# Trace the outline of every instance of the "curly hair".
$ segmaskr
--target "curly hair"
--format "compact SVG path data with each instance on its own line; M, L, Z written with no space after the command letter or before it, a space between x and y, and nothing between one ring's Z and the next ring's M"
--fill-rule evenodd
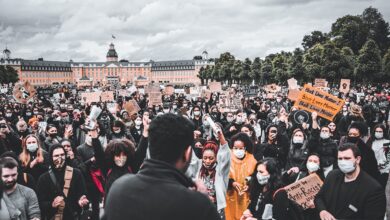
M247 152L252 154L253 152L253 143L250 138L246 133L241 132L236 134L231 138L232 147L234 144L234 142L239 141L243 142Z
M122 152L127 156L127 160L126 162L127 166L131 166L134 164L135 156L135 146L133 142L127 139L114 139L116 140L111 140L107 145L106 149L105 150L106 161L107 161L109 167L112 167L114 164L114 156L119 156Z

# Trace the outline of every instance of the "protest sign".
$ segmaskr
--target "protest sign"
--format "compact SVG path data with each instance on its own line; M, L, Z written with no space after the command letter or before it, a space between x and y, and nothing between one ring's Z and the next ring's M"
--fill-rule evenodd
M296 101L298 98L300 92L299 89L289 89L288 93L288 97L286 97L292 101Z
M210 82L209 84L209 88L211 91L212 92L218 92L222 91L222 89L221 82Z
M202 89L201 97L205 99L206 101L210 101L209 100L211 96L211 91L206 89L204 89L203 91Z
M297 83L297 80L295 78L291 78L287 80L288 84L288 88L289 90L298 89L299 87Z
M107 103L107 108L111 114L115 115L117 110L117 103Z
M341 79L340 84L340 86L339 91L345 94L349 92L350 88L350 79Z
M319 116L331 121L332 121L335 115L340 111L344 104L344 100L338 98L326 92L325 92L318 88L315 88L306 84L300 92L297 100L294 106L302 110L305 110L311 112L317 112Z
M326 79L318 78L316 78L314 82L314 87L318 87L323 88L327 87L328 83Z
M281 87L277 85L274 83L272 84L267 85L264 87L264 91L265 90L269 93L276 93L281 91Z
M101 102L109 102L114 101L114 98L113 91L105 91L101 93Z
M124 105L124 109L130 114L128 115L132 115L138 113L141 109L135 100L131 100L127 101Z
M314 198L317 194L321 188L323 184L322 180L319 178L317 174L312 174L308 176L301 179L296 182L289 185L283 188L286 190L289 199L295 202L303 208L304 210L307 209L313 204Z
M42 96L47 95L48 95L50 96L54 94L55 92L55 90L51 88L42 88L37 90L39 96L40 95L44 95Z
M8 92L8 88L1 88L0 91L1 94L4 94Z
M27 81L19 83L17 83L14 88L13 91L13 96L16 101L16 102L20 103L25 104L29 101L32 100L36 92L35 88Z
M121 96L125 97L130 96L129 91L128 91L124 89L120 89L119 91L118 89L118 96L121 97Z
M260 90L259 90L258 86L251 86L249 87L245 87L242 89L244 97L257 97L258 94Z
M149 99L149 107L152 107L154 105L162 105L162 95L160 91L160 87L157 85L158 86L152 85L150 85L147 90L148 91Z
M82 101L86 102L84 103L89 103L89 104L93 102L100 102L100 97L102 92L98 91L99 92L89 92L81 93L81 97Z

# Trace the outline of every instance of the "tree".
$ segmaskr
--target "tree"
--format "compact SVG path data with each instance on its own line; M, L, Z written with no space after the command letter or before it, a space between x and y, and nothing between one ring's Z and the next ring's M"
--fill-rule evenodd
M310 35L306 35L303 37L302 44L303 48L306 50L314 46L315 44L320 43L320 44L325 42L329 40L329 38L327 34L320 31L312 31Z
M341 76L341 78L347 78L351 79L355 77L354 72L354 71L356 64L356 57L351 48L347 47L343 47L341 51L341 53L343 60L342 59L343 64L340 70Z
M305 69L304 81L311 81L315 79L316 78L320 78L322 74L322 68L324 65L323 60L322 58L324 49L323 45L319 44L316 44L315 46L311 48L304 54L303 59L303 65Z
M368 31L368 38L370 38L374 40L383 54L386 52L389 47L390 43L390 40L389 35L390 37L389 24L383 18L382 14L378 12L378 10L374 8L370 7L364 10L361 17Z
M378 80L380 79L381 65L381 60L380 51L377 45L374 40L370 39L364 44L364 45L360 51L359 52L359 53L356 72L357 76L356 79L362 79L364 83L365 82L371 81Z
M242 61L238 60L236 60L235 59L234 64L232 75L232 80L236 82L238 84L239 84L241 80L240 75L241 77L243 70L244 72L243 68L243 64Z
M249 58L246 58L243 63L243 70L240 76L240 78L242 81L243 82L248 82L252 81L250 79L250 74L251 70L252 62Z
M386 78L390 77L390 49L388 49L387 53L384 55L382 65L382 72L385 78L386 76Z
M288 69L289 53L286 53L282 51L282 53L277 54L273 60L272 61L272 67L273 67L272 71L272 75L275 81L279 83L280 84L285 84L287 80L289 77Z
M358 16L347 15L341 18L338 18L336 22L332 24L331 32L330 33L338 47L341 48L346 46L351 48L355 53L359 53L358 52L362 46L366 41L368 34L368 30L361 17Z
M272 59L268 56L267 56L264 61L261 68L261 83L262 85L267 84L271 81L271 75L273 68L272 63Z
M295 79L299 80L304 78L304 72L305 70L303 64L303 57L304 53L302 49L298 48L296 48L293 52L293 54L290 61L288 69L289 69L289 73L290 77L294 77Z
M258 57L256 57L253 62L251 68L251 72L249 73L249 77L254 80L257 84L260 80L261 72L261 59Z
M0 83L3 84L15 83L19 80L17 71L12 67L7 65L7 66L0 65Z
M206 77L206 69L202 66L199 70L199 72L197 76L201 81L201 84L204 85L204 81Z

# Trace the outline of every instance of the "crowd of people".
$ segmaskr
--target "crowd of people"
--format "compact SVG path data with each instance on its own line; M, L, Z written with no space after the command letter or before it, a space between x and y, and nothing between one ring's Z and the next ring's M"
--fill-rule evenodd
M340 93L335 88L328 91L345 100L345 104L332 122L320 117L316 112L307 112L297 109L292 101L287 98L287 90L283 90L270 96L261 88L256 95L248 96L244 93L241 99L241 108L230 111L220 106L220 93L214 92L208 97L196 97L183 94L162 95L162 105L149 105L149 95L134 91L125 97L116 94L114 98L115 110L106 102L87 102L81 99L79 88L74 93L69 89L55 99L45 95L38 95L25 104L15 102L6 95L1 95L0 112L0 220L61 219L210 219L243 220L267 219L286 220L385 219L386 213L390 216L390 142L389 138L390 130L390 84L372 86L358 86L346 94ZM284 187L315 173L324 183L309 208L305 209L290 199ZM134 99L140 108L139 112L128 112L123 104ZM96 109L100 110L97 118L90 115Z

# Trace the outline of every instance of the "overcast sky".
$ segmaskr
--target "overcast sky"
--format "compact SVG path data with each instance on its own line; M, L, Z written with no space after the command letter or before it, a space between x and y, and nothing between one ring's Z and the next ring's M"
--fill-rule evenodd
M210 57L217 57L221 53L228 51L238 58L242 59L246 58L263 57L270 53L282 51L292 51L295 47L300 47L303 36L314 30L328 32L336 19L347 14L356 15L362 13L364 9L370 6L377 8L388 22L390 21L390 0L195 0L97 0L0 0L0 49L7 44L14 58L35 59L42 57L46 60L104 61L112 34L117 38L113 40L120 59L135 61L189 59L207 49Z

